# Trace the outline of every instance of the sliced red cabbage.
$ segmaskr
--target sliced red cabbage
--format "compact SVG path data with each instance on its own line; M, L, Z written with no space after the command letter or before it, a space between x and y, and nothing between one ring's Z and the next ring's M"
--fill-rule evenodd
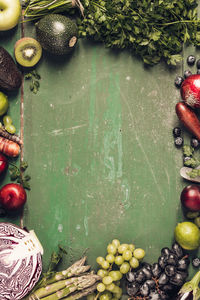
M43 253L42 247L33 230L29 232L13 224L9 223L0 223L0 300L15 300L22 299L26 294L30 292L35 285L39 279L42 271L42 260L41 256Z

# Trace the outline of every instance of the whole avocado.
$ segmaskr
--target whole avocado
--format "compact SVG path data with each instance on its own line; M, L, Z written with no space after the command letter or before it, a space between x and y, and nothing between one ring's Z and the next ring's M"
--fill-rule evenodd
M22 82L22 75L20 71L18 70L17 66L14 61L12 57L8 52L8 51L1 46L0 47L0 89L7 91L13 91L17 89L21 86Z
M68 54L70 52L74 49L77 42L78 36L78 29L76 23L71 19L63 15L55 14L50 14L45 16L36 23L36 31L37 39L43 48L47 51L53 54L60 55Z

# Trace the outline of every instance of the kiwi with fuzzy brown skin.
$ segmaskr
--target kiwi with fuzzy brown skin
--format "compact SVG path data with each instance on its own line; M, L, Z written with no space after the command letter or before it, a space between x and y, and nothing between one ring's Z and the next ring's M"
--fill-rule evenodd
M15 58L17 62L17 63L24 67L32 67L36 65L39 61L42 55L42 48L39 42L33 38L29 37L24 37L17 41L14 48Z

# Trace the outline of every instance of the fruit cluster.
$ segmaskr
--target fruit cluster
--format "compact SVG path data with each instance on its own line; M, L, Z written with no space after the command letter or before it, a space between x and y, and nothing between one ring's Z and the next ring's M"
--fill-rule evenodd
M161 250L161 254L159 258L157 263L150 264L146 263L142 263L136 272L130 271L126 274L127 283L126 290L127 288L127 293L131 298L135 300L144 298L150 300L164 300L171 299L172 295L177 292L184 283L188 275L188 269L190 261L188 255L184 255L183 249L181 248L179 244L175 242L170 250L167 246Z
M99 256L96 260L100 267L100 268L96 274L102 277L102 281L97 286L97 290L99 293L99 299L102 300L119 299L122 294L122 289L120 286L120 281L123 277L123 275L128 273L131 269L135 269L139 267L140 261L144 258L145 254L144 250L140 248L135 248L135 244L126 244L124 243L120 244L120 240L114 239L107 247L107 253L106 258Z

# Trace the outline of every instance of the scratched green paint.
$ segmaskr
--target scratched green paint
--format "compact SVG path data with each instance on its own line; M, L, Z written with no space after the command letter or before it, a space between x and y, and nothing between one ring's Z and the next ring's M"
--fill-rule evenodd
M82 255L86 249L89 263L96 269L95 257L105 254L107 244L114 238L118 238L123 242L134 242L137 247L143 247L147 253L147 261L153 262L157 259L163 246L170 246L173 239L173 231L177 222L183 220L179 199L181 190L187 183L180 179L179 170L182 165L182 153L173 146L172 128L178 124L174 109L179 95L173 84L175 76L180 74L184 70L180 67L170 70L161 64L152 68L146 68L128 52L116 53L99 45L80 40L73 54L65 59L51 56L44 52L43 57L37 68L41 76L41 85L37 96L29 92L29 84L25 81L24 114L24 156L29 164L29 172L31 176L31 187L24 213L24 224L30 229L34 229L45 250L43 260L45 269L49 260L51 252L57 248L58 243L62 243L68 249L68 254L63 263L67 265ZM16 105L12 107L12 115L16 122L19 111L19 94L12 96ZM25 34L34 37L35 32L33 27L26 27ZM17 36L12 36L12 42L5 41L5 45L11 50ZM18 223L18 218L10 220Z

